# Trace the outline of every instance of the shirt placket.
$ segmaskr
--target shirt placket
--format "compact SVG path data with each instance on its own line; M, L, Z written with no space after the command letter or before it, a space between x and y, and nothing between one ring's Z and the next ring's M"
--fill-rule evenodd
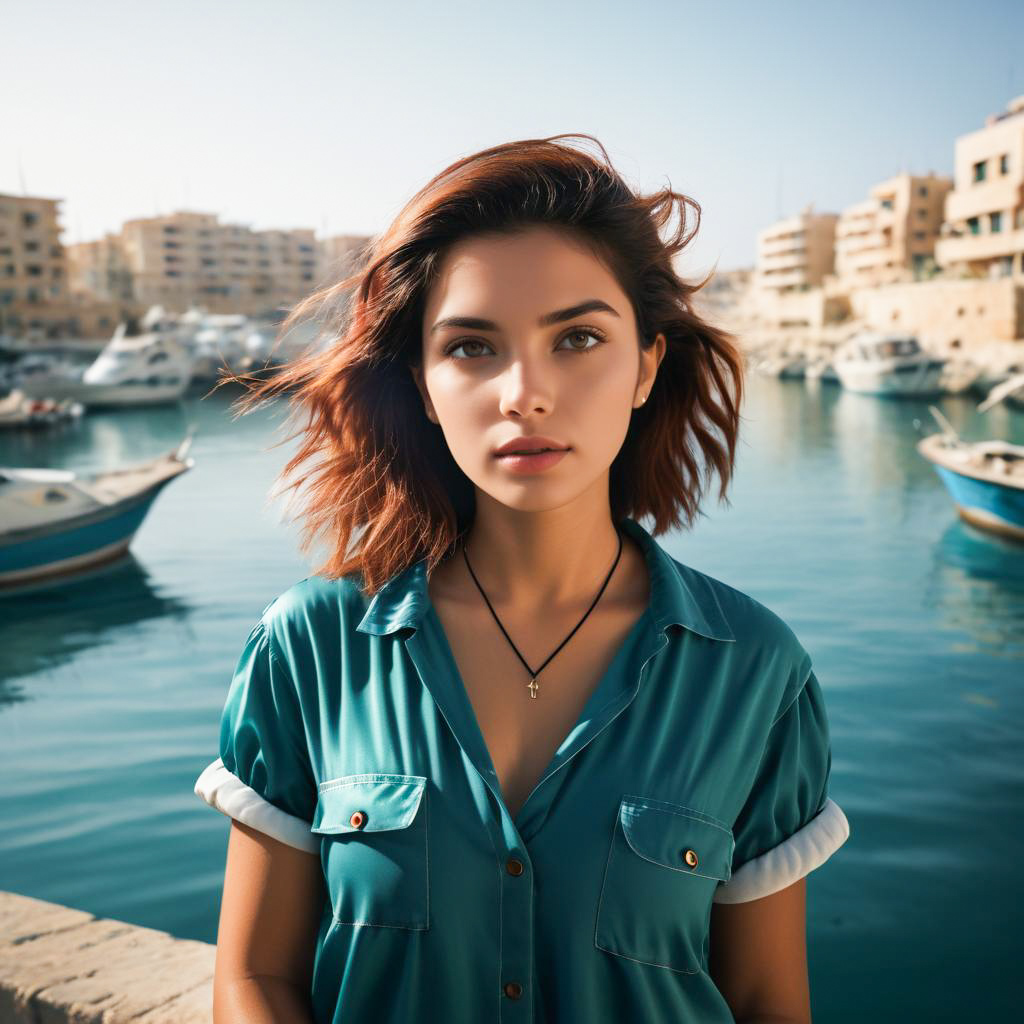
M499 916L499 958L496 985L499 1004L498 1019L504 1024L533 1021L535 990L533 965L534 901L534 868L526 845L543 824L558 788L551 780L558 778L563 768L616 718L634 700L647 664L668 644L668 637L657 629L647 613L635 628L637 634L624 644L586 704L576 725L558 750L514 820L506 807L494 766L465 689L456 676L457 669L434 611L430 608L414 633L405 639L405 647L421 679L430 692L455 739L492 796L499 815L484 822L499 858L500 883Z

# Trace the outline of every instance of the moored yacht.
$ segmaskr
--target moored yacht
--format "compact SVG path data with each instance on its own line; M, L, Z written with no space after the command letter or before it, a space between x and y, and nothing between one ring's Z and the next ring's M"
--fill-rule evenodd
M137 406L163 403L178 400L187 388L192 376L192 355L174 337L172 332L158 329L139 334L131 333L127 324L122 323L96 359L79 378L49 374L30 375L18 380L17 386L31 397L59 400L67 398L81 402L87 407Z
M941 378L947 361L923 349L914 334L865 332L853 337L838 349L833 360L833 367L842 385L849 390L860 393L894 397L936 395L942 393Z

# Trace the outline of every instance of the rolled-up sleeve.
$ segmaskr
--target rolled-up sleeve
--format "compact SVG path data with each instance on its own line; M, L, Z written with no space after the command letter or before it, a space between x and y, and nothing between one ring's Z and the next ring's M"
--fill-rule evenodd
M250 631L232 677L220 723L219 757L205 768L195 783L194 792L216 810L297 849L312 853L320 851L319 838L310 832L317 796L298 694L285 664L275 648L271 634L262 618Z
M828 795L831 766L831 751L829 729L823 695L814 671L810 671L798 693L772 724L753 787L733 827L735 843L731 878L715 890L714 902L733 903L757 899L783 889L825 862L846 840L851 832L844 812Z

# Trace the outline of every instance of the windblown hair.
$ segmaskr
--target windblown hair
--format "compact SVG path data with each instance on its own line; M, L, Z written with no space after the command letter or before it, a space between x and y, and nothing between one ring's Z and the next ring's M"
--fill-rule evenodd
M283 392L289 392L294 412L306 416L296 435L302 440L278 478L292 491L308 485L303 502L303 552L322 534L329 538L329 557L315 572L332 580L359 571L365 593L372 595L396 573L425 556L430 570L448 554L472 521L475 508L474 486L452 458L440 427L428 419L410 368L421 363L424 300L447 248L468 236L511 232L534 225L556 226L583 241L614 275L634 307L641 347L649 348L660 331L668 344L646 404L634 410L625 441L609 470L612 519L653 517L653 534L693 524L714 474L720 479L719 499L725 501L734 462L743 384L742 358L733 336L698 316L691 299L714 274L693 285L674 271L673 260L699 231L700 205L667 187L647 196L634 193L620 177L600 142L591 135L571 133L501 144L456 161L435 176L406 205L388 229L370 241L358 271L312 294L290 312L280 334L311 318L325 325L331 343L311 349L267 378L244 377L248 393L238 400L240 414ZM589 139L600 150L601 158L558 139ZM678 225L667 240L660 235L678 209ZM687 207L696 215L690 228Z

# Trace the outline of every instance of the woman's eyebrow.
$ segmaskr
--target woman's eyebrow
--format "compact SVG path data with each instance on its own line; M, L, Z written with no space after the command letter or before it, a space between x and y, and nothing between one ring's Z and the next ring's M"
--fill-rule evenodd
M589 312L606 312L619 318L618 312L611 306L599 299L589 299L564 309L545 314L538 319L538 326L543 327L575 318ZM494 322L483 318L454 316L444 318L436 322L430 329L431 334L445 328L457 328L487 331L497 331L500 327Z

